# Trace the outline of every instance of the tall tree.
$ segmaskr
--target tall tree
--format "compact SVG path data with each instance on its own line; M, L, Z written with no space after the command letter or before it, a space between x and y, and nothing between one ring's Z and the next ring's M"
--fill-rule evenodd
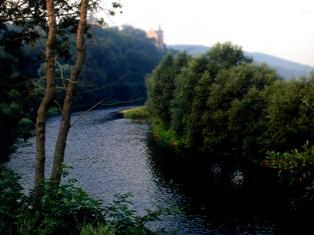
M197 81L202 75L206 71L208 63L208 59L204 56L199 57L194 59L189 62L181 71L176 78L175 83L174 99L171 102L172 106L171 111L172 118L171 122L171 126L178 136L184 136L186 139L186 129L188 121L188 116L191 112L191 101L193 100L194 94L195 85Z
M40 199L41 193L40 187L44 179L45 165L45 130L47 114L48 111L54 98L55 88L55 54L56 32L57 31L56 18L54 7L54 0L46 0L46 4L48 20L48 36L46 42L45 55L46 53L46 84L45 93L43 98L38 109L36 121L36 152L35 175L34 200L37 201Z
M154 110L155 113L162 125L169 126L171 118L170 115L170 100L172 99L174 88L174 61L173 56L169 53L161 63L152 73L148 79L151 80L152 88L150 92L151 98L148 103L149 109Z
M86 26L86 20L87 16L88 4L89 0L81 0L80 9L80 18L78 27L76 39L77 55L76 61L71 71L70 79L67 85L63 106L61 117L61 121L58 134L55 150L53 166L51 176L51 181L58 185L60 183L61 179L62 164L64 160L64 153L66 145L67 136L70 128L71 122L71 109L75 93L77 81L77 78L81 70L83 64L85 52L84 43L84 37Z

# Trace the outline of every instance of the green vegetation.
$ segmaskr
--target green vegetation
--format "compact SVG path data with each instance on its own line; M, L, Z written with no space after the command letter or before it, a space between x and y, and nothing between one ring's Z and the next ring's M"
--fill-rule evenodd
M14 228L17 217L16 212L19 208L19 202L22 195L21 192L21 187L18 183L18 178L13 172L6 169L0 165L0 234L14 234L15 228Z
M288 152L282 152L284 153L276 152L269 152L266 158L266 162L270 167L278 170L278 175L283 183L290 186L294 188L298 188L298 190L293 193L300 194L296 196L300 199L313 200L314 198L314 177L313 173L314 165L314 146L309 146L308 141L301 150L294 149Z
M313 183L313 172L308 171L312 166L313 158L312 148L314 137L314 74L308 79L285 81L273 70L264 65L254 65L251 59L245 56L240 48L229 43L216 45L204 55L191 59L184 53L174 58L169 54L147 78L148 96L147 105L150 117L152 133L156 138L165 143L176 148L196 150L215 157L222 156L227 160L233 158L247 160L259 164L268 157L271 163L270 167L278 169L280 173L288 166L289 177L285 178L290 182L299 182L301 174L307 183L302 184L307 190ZM300 149L308 140L308 147L304 150L288 152L292 149ZM176 66L176 61L184 59L180 66ZM276 158L280 159L281 165L274 162ZM296 185L301 186L293 183L292 185L296 190Z
M80 232L80 234L78 235L115 235L115 230L108 225L106 224L97 224L94 226L95 225L87 224L89 225L85 225Z
M104 235L123 234L137 235L146 234L156 234L146 227L146 223L152 221L157 220L162 213L169 213L169 210L147 210L143 216L139 216L137 212L131 209L131 194L116 195L113 203L103 208L100 202L89 197L87 193L75 185L75 180L69 180L62 185L58 186L53 186L48 182L44 183L43 187L44 195L42 202L37 208L33 207L31 195L28 197L21 193L22 188L18 183L18 177L11 171L1 167L0 170L0 234L17 234L24 235L39 234L43 235L58 234L68 234L95 235L100 234Z
M123 113L124 118L136 120L148 120L148 112L146 106L137 106L139 107L132 108L125 110L121 111L122 115Z
M72 182L68 182L58 187L53 187L48 183L43 184L43 190L44 196L41 204L35 209L33 209L33 204L31 198L26 198L17 212L17 233L20 234L56 234L54 233L63 234L78 234L82 224L87 223L91 223L95 221L101 221L102 219L101 211L99 202L92 199L81 189L77 187Z

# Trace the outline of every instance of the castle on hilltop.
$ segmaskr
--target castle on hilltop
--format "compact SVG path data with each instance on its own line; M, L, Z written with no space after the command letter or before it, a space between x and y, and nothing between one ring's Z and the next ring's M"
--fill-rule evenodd
M152 38L157 48L162 48L163 50L166 46L164 42L164 37L163 30L162 30L160 25L159 24L158 30L156 30L152 29L147 32L147 37Z

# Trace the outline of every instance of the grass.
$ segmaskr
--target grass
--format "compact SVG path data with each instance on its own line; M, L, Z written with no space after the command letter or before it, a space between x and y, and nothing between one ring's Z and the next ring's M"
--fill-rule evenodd
M79 235L114 235L116 234L115 230L108 225L106 224L98 224L95 226L88 224L83 227Z
M148 120L148 112L146 106L138 106L136 107L121 111L122 115L123 113L124 118L135 120L139 120L141 121Z

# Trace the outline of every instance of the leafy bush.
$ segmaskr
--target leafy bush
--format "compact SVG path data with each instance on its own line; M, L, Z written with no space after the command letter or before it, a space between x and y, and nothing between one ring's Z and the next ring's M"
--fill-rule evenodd
M153 136L155 141L162 146L166 147L169 146L174 150L180 152L186 145L186 140L183 138L177 135L176 132L171 129L168 129L162 126L162 124L157 120L151 120L150 126L151 132Z
M32 77L28 70L28 66L31 66L32 59L27 56L23 53L19 44L24 44L19 39L15 40L13 31L12 33L2 31L7 27L0 23L5 28L1 28L0 43L0 85L1 89L0 96L0 161L7 161L7 156L10 151L10 149L17 137L26 138L30 136L32 127L33 127L31 120L31 106L33 102L33 99L30 92L32 88L30 78ZM14 40L14 44L7 43ZM0 11L3 10L2 4Z
M155 234L146 227L147 222L158 220L161 214L168 214L174 210L165 209L153 210L147 209L145 215L141 216L132 208L131 193L116 195L113 203L103 209L99 201L93 199L79 187L75 186L75 180L69 180L62 185L58 186L54 186L49 182L45 182L42 187L44 195L42 201L35 208L33 205L33 198L24 196L21 192L22 187L18 184L18 178L15 173L0 166L0 234L12 234L31 235L36 234L41 235L62 234L101 235L128 234L132 235Z
M43 184L43 197L42 201L37 208L33 208L33 202L31 197L26 199L23 203L23 206L18 210L17 225L17 229L20 234L78 234L82 225L88 223L104 221L102 214L102 210L100 206L100 202L89 197L87 193L80 188L75 186L75 180L71 180L60 186L56 187L51 185L51 183L47 182Z
M131 209L132 204L131 200L132 194L128 193L124 194L117 194L114 199L112 204L111 204L105 208L105 213L106 221L111 225L113 225L116 230L116 234L131 235L153 234L155 233L151 231L146 227L146 223L151 221L158 220L161 214L169 213L169 211L164 209L154 210L146 209L146 214L142 216L138 215L135 210Z
M295 149L288 152L282 152L284 153L276 152L268 152L267 156L267 160L270 167L278 170L278 175L282 181L294 189L295 192L299 192L303 199L314 200L314 177L313 173L314 165L314 146L309 146L308 142L304 145L302 150Z

